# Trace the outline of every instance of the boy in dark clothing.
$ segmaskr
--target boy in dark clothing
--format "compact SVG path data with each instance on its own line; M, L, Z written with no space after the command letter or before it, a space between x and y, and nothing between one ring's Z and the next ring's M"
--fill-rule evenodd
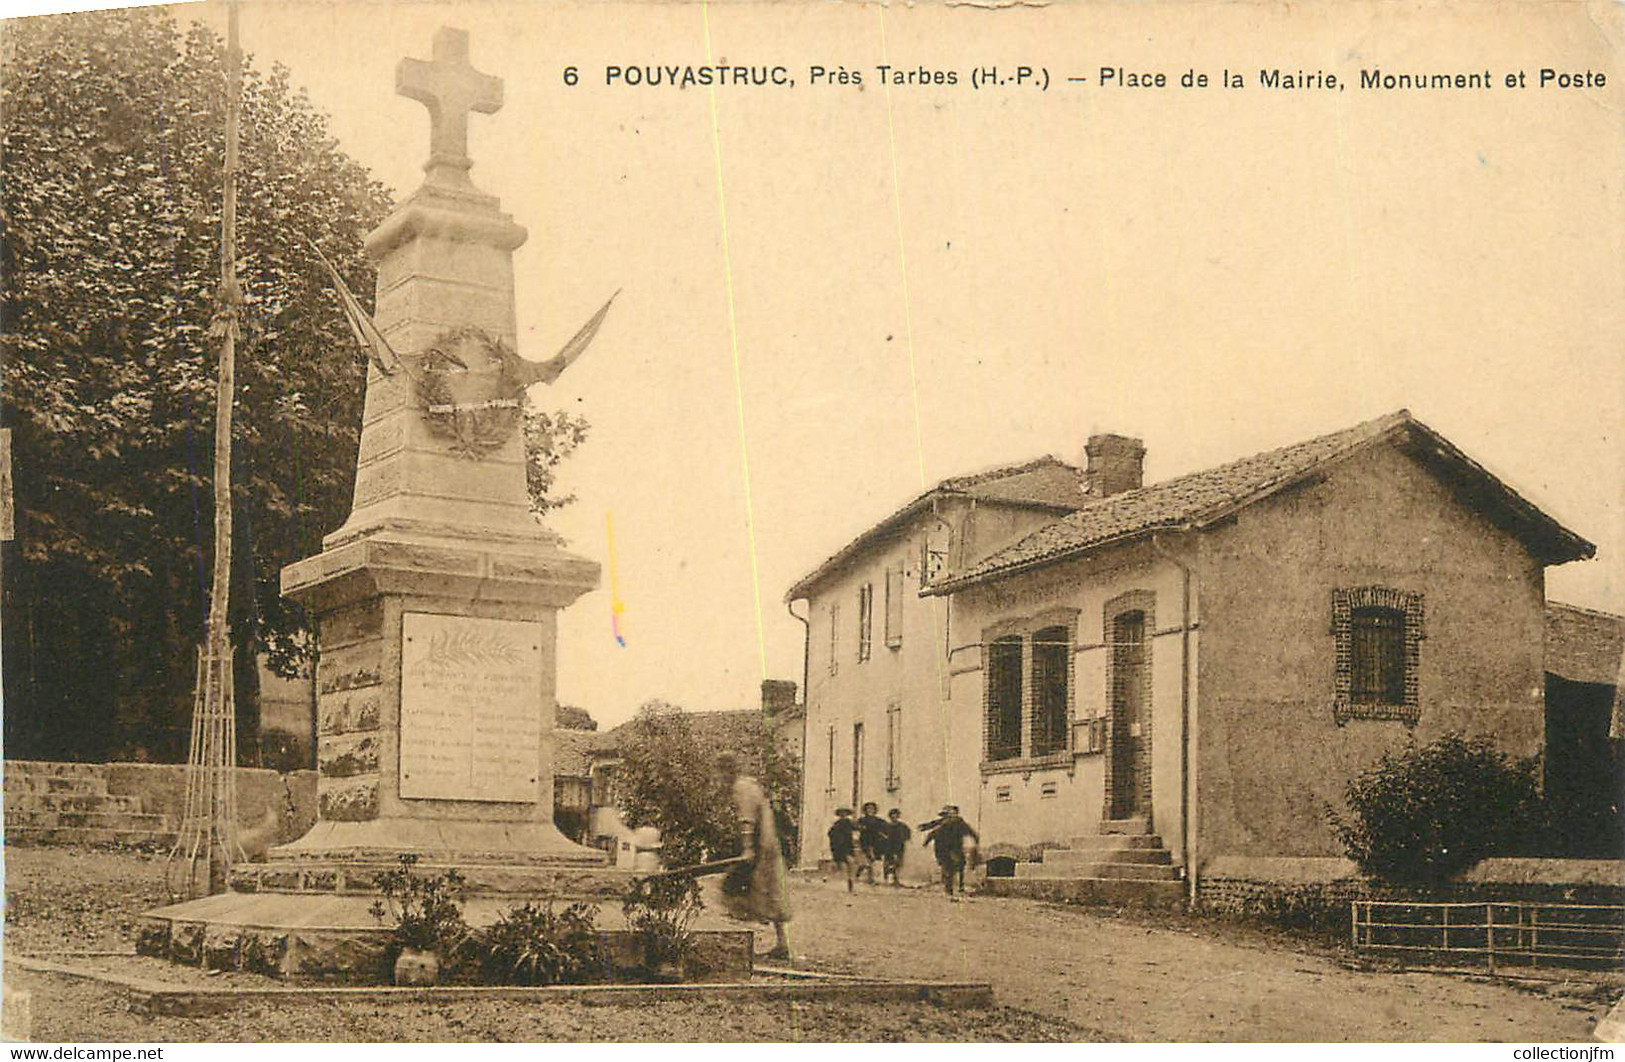
M854 852L856 845L857 826L852 817L851 808L841 807L836 810L837 820L828 830L828 836L832 860L845 871L847 888L849 892L853 891L856 871Z
M894 808L888 812L887 833L887 845L884 856L883 867L883 880L890 880L894 886L901 886L900 871L904 860L907 843L912 835L912 831L901 819L900 809Z
M935 856L941 870L945 890L950 897L956 899L953 886L957 878L960 882L960 889L963 894L963 883L962 876L966 861L965 848L966 838L979 842L979 836L959 815L957 805L945 805L938 820L931 826L923 843L934 847Z
M889 838L887 822L878 816L878 804L867 802L862 805L862 815L855 823L858 833L859 857L855 875L866 874L869 885L875 885L873 870L875 861L883 859Z

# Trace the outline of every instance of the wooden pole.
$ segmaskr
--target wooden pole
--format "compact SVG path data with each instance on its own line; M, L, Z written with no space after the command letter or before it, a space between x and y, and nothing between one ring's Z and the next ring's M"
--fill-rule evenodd
M205 642L199 665L188 772L186 813L170 861L170 890L192 896L224 892L233 858L237 854L235 784L235 717L229 611L232 545L231 463L236 344L242 300L236 273L236 184L239 154L241 74L237 2L228 0L224 161L218 303L210 334L220 339L217 383L213 490L214 512L214 560ZM200 883L198 869L206 870Z
M241 72L237 2L228 2L227 92L220 262L222 308L226 314L219 360L217 387L214 477L214 561L208 625L208 652L216 666L211 689L219 689L219 699L211 707L234 714L234 690L226 690L224 680L232 672L219 663L231 657L229 609L233 522L231 484L233 407L235 391L235 344L241 300L237 284L235 222L239 144ZM230 862L226 836L216 836L209 848L210 893L223 891ZM224 802L224 789L234 781L235 748L224 748L224 762L209 765L222 773L212 795L215 802ZM224 808L217 803L210 818L219 823Z

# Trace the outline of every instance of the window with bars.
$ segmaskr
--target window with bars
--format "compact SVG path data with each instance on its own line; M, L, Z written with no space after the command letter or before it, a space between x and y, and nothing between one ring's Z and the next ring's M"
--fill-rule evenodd
M1037 631L1032 638L1032 705L1031 756L1038 757L1063 752L1068 748L1070 639L1067 627L1053 626Z
M992 761L1020 758L1022 751L1022 709L1023 705L1022 640L1019 636L1005 636L997 639L987 646L987 714L986 759Z
M1420 718L1420 667L1425 615L1423 593L1390 587L1369 586L1333 589L1331 630L1335 644L1335 670L1332 714L1340 726L1352 719L1399 721L1414 726Z
M870 659L872 639L873 584L865 584L859 588L858 613L858 658L860 662Z
M903 601L903 582L904 574L902 565L887 570L886 579L885 621L885 643L888 648L900 648L903 640L902 611Z

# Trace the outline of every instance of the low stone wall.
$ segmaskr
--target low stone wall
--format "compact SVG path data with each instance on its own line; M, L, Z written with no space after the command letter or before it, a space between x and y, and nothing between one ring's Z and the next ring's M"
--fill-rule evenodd
M316 820L316 772L308 770L280 774L270 769L241 767L235 771L240 824L244 827L244 847L260 849L294 840L309 830ZM103 765L109 794L140 797L144 811L170 816L178 824L185 812L186 766L178 764L111 763Z
M1525 859L1486 859L1461 876L1435 889L1402 888L1362 875L1350 860L1331 858L1276 858L1218 857L1211 860L1197 879L1198 906L1205 911L1264 919L1288 926L1336 935L1349 933L1351 900L1386 900L1428 902L1520 902L1625 905L1625 862L1602 860Z

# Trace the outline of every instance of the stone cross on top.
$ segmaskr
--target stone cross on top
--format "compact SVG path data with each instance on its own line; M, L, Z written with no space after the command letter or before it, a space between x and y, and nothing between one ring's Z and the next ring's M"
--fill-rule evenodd
M469 60L469 39L467 31L443 26L434 34L431 61L408 58L399 61L396 72L397 93L425 104L431 118L430 157L424 167L428 184L469 190L473 189L467 173L473 164L468 155L468 111L491 114L503 105L503 80L475 71Z

